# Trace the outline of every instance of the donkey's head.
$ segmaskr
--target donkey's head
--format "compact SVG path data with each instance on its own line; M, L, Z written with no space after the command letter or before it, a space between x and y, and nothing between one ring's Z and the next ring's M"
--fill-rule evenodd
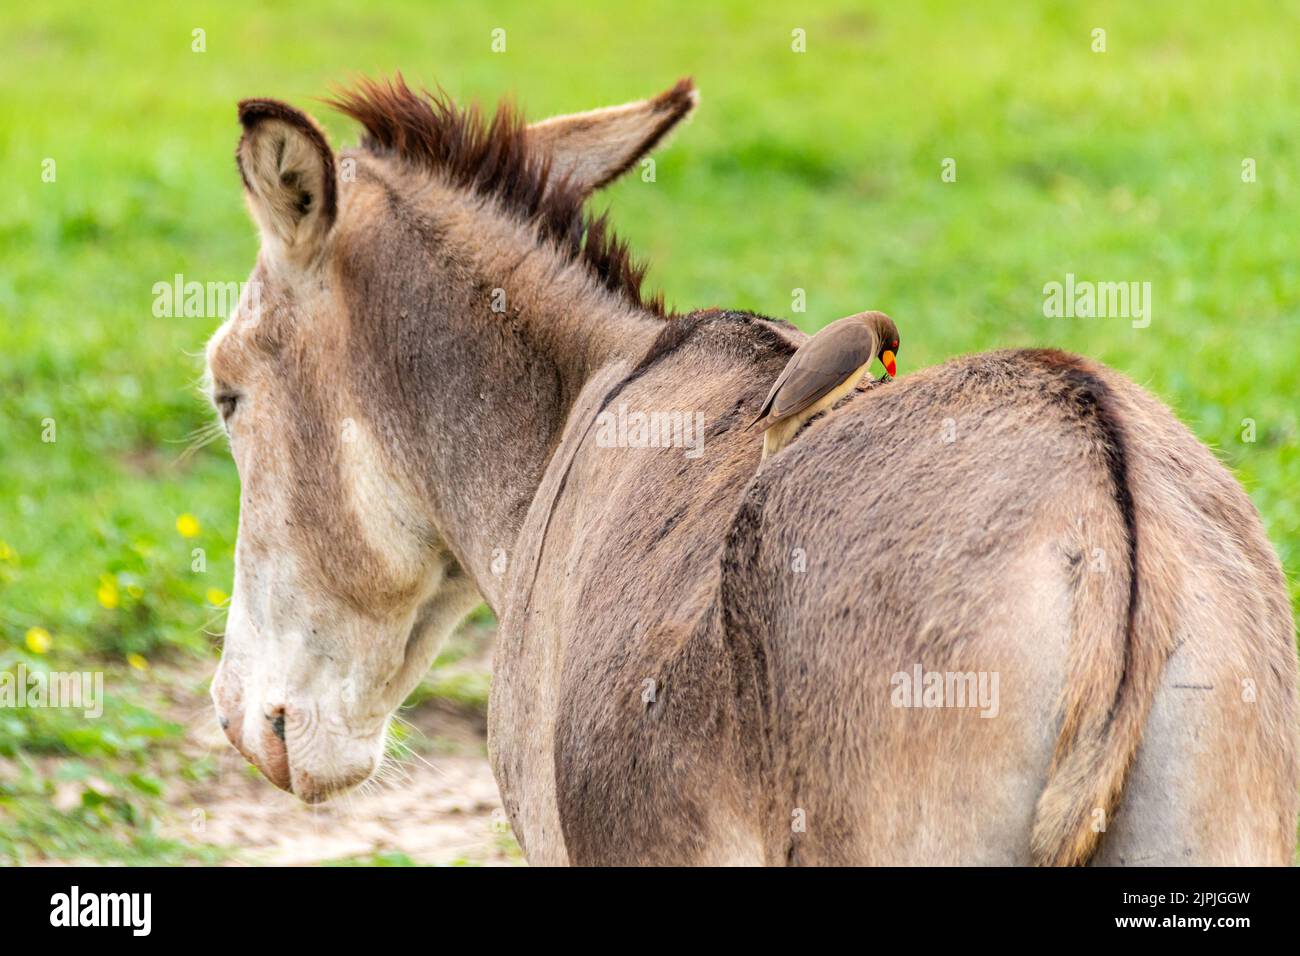
M509 547L573 388L555 353L555 311L585 314L601 306L640 316L639 273L602 225L583 218L581 204L590 193L630 167L692 109L696 97L688 81L653 99L526 126L504 108L490 124L441 97L414 94L399 81L365 85L335 103L367 128L363 148L336 156L314 120L271 99L243 101L237 161L262 246L246 298L207 345L212 397L229 436L242 487L235 576L222 660L212 687L219 719L232 743L275 784L314 802L366 779L382 758L388 718L427 670L442 638L481 600L493 546ZM470 495L465 485L490 464L493 487Z

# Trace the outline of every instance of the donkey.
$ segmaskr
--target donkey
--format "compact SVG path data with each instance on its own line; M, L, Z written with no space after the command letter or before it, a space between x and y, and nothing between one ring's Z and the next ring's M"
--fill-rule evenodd
M689 80L645 101L526 124L508 104L487 116L409 87L399 77L341 92L332 103L366 129L360 147L336 154L312 118L276 100L242 101L237 162L262 245L250 284L260 291L214 334L206 350L213 399L227 430L242 485L233 597L212 698L230 741L277 786L316 803L366 779L381 761L389 717L426 672L443 637L481 601L500 618L490 702L489 751L506 810L529 862L546 864L1290 864L1294 853L1300 777L1294 625L1280 564L1243 489L1165 406L1117 372L1057 350L1006 351L963 357L843 399L759 469L760 444L743 428L804 335L785 322L719 308L673 315L641 292L642 270L584 200L637 163L696 107ZM703 415L702 453L597 440L600 418L616 409Z

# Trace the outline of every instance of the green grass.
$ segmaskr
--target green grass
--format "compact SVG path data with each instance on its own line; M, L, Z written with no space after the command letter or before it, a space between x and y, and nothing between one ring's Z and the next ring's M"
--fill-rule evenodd
M600 198L678 308L723 304L789 317L810 329L860 308L884 308L900 322L903 373L966 351L1051 344L1099 358L1151 388L1221 455L1250 491L1294 584L1300 561L1300 461L1296 404L1300 285L1295 219L1300 198L1296 3L1018 4L828 2L779 6L743 0L641 4L385 4L382 12L352 3L321 0L239 11L234 4L9 3L0 22L0 472L0 664L105 670L111 701L100 721L34 711L0 711L0 860L37 857L175 861L194 854L151 835L159 798L147 781L187 772L176 724L158 715L152 667L212 659L230 579L238 493L235 471L220 442L180 461L186 437L210 418L194 394L200 348L220 319L154 318L151 286L178 273L204 282L245 279L257 250L232 161L236 99L260 94L288 99L319 115L339 144L354 132L311 99L361 71L441 84L459 98L514 95L531 116L637 99L691 73L704 96L698 116L659 157L653 184L632 176ZM1072 272L1082 279L1151 281L1155 308L1150 328L1134 330L1125 319L1045 319L1041 287ZM85 772L84 803L53 812L50 756ZM44 654L27 648L32 628L51 635ZM1091 52L1093 28L1107 29L1107 53ZM807 312L791 315L792 289L806 290ZM943 158L957 160L957 182L940 181ZM792 29L806 30L807 53L791 52ZM506 29L506 53L491 52L492 29ZM1244 158L1256 160L1258 182L1241 182ZM206 53L191 52L193 29L206 30ZM452 686L451 694L480 699L482 687ZM1243 419L1256 422L1257 441L1242 441ZM180 515L194 516L193 537L177 531ZM41 181L46 158L56 161L56 182ZM41 441L49 418L57 440Z

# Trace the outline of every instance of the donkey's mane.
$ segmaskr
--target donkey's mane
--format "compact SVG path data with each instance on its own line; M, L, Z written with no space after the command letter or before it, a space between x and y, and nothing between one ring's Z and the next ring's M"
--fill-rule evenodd
M442 90L413 93L399 73L389 82L361 79L353 89L340 91L325 102L360 123L366 131L361 146L376 156L391 157L444 174L452 183L497 201L505 211L535 225L541 238L552 242L570 261L583 263L607 289L623 296L631 304L665 317L662 292L645 299L640 290L647 266L633 260L626 243L615 235L604 213L595 218L584 213L585 192L566 178L552 180L550 158L531 148L524 119L513 103L502 99L493 117L487 120L476 102L462 109ZM679 93L677 87L663 96Z

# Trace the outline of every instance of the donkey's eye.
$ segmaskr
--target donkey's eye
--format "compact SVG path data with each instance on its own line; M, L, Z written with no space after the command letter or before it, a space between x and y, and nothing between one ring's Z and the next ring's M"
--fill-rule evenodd
M235 411L239 397L236 393L223 391L216 394L214 400L217 407L224 423L228 421Z

